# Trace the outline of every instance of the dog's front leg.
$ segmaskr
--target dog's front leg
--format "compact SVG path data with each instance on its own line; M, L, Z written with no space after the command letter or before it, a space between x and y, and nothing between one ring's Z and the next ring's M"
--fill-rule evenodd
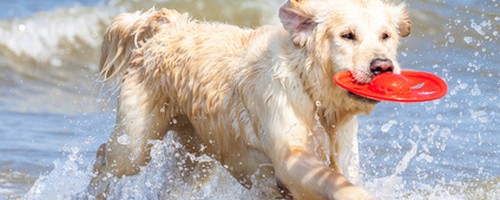
M280 180L296 199L333 199L337 200L346 199L369 199L368 193L364 190L351 184L342 174L334 171L302 148L291 148L286 154L282 163L276 163L275 166L276 174Z
M348 180L356 184L359 180L359 154L357 134L358 127L357 118L353 117L343 125L339 127L332 128L330 132L330 141L332 145L330 147L331 158L330 159L336 168L341 171Z
M348 181L344 175L336 171L328 166L327 162L319 158L314 151L315 147L311 139L311 133L308 128L298 124L306 124L296 120L290 119L291 113L286 113L282 116L288 116L283 120L277 120L272 123L275 125L281 125L281 127L291 127L287 129L277 128L269 136L269 150L271 159L275 168L276 175L280 182L291 192L294 199L333 199L337 200L350 199L370 199L369 194L364 190L354 185Z

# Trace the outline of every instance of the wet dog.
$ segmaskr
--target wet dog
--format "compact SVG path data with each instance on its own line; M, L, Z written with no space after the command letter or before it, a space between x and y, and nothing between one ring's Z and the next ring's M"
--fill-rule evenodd
M359 161L357 141L357 114L369 114L378 101L351 94L332 83L332 76L341 71L350 70L358 82L367 83L376 75L386 71L401 72L396 57L399 39L410 34L410 21L405 5L397 5L377 0L287 0L278 11L283 26L266 26L251 30L225 24L203 22L190 19L188 15L169 9L153 10L143 13L121 14L115 18L105 34L102 48L101 75L106 79L117 77L122 80L115 129L108 142L100 147L94 168L96 174L91 183L92 188L103 188L104 180L109 174L118 177L134 175L149 161L150 140L162 139L169 130L175 130L188 151L198 154L208 154L227 167L229 172L245 187L252 187L251 176L258 172L258 176L275 177L279 186L295 199L369 199L368 192L352 184L358 179Z

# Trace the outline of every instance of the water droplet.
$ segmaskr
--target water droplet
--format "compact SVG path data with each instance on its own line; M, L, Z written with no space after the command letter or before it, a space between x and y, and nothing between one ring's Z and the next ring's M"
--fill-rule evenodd
M489 117L487 112L483 110L477 111L472 111L471 109L470 113L471 111L471 118L475 121L479 121L481 123L486 124L484 123L489 123L490 121Z
M469 36L465 36L463 39L467 44L471 44L472 43L474 39L473 38Z
M442 137L447 138L451 135L452 132L450 128L445 127L445 128L442 129L441 132Z
M383 125L382 124L381 131L385 133L386 133L390 130L392 126L398 124L397 121L393 120L390 120L390 121Z
M420 154L417 158L417 160L424 160L428 162L429 163L431 163L433 161L433 157L428 154L424 153Z
M468 88L468 84L466 83L460 83L459 85L460 89L462 89L463 90Z
M440 121L443 120L443 115L439 114L436 116L436 119Z
M483 36L485 35L485 33L482 29L482 26L478 24L473 20L472 19L471 26L471 27L479 34Z
M448 38L448 42L453 43L454 43L455 39L453 36L449 36Z
M76 154L81 150L77 147L73 147L72 146L71 151L73 154Z
M18 27L18 29L20 32L24 32L26 29L26 25L22 24L21 23Z
M130 144L130 140L128 135L124 134L122 135L117 138L117 141L119 144L126 145Z
M470 91L470 92L473 96L477 96L481 95L481 91L478 86L477 83Z
M91 136L89 136L85 139L84 143L86 144L90 144L95 142L95 137Z

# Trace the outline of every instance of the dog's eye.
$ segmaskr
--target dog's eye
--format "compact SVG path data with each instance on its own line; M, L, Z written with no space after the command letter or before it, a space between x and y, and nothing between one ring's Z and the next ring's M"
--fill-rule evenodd
M389 35L386 33L385 32L382 36L382 40L385 40L389 38Z
M350 32L348 33L342 34L341 37L348 40L356 40L356 37L354 33Z

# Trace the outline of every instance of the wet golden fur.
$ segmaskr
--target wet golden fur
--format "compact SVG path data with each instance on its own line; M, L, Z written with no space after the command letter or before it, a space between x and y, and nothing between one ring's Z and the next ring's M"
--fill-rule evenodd
M395 72L399 72L396 54L399 39L409 34L410 22L404 5L394 5L377 0L289 0L280 8L280 16L283 26L266 26L251 30L225 24L202 22L190 19L188 15L169 9L153 10L143 13L121 14L115 18L105 34L102 50L101 73L103 78L119 77L122 81L115 129L108 143L99 150L95 170L97 174L92 181L92 189L105 188L103 174L110 173L117 177L136 174L149 160L149 140L162 138L170 130L176 130L188 150L198 154L208 154L228 167L228 171L244 186L251 187L250 177L259 171L261 176L275 176L280 185L288 190L295 199L365 199L370 198L364 190L353 185L358 176L357 127L356 114L369 113L377 102L352 96L331 82L332 76L339 71L351 70L358 82L368 82L373 77L369 71L370 60L379 57L389 58L394 62ZM121 145L117 139L125 135L131 143ZM355 34L356 39L347 39L343 36L349 33Z

